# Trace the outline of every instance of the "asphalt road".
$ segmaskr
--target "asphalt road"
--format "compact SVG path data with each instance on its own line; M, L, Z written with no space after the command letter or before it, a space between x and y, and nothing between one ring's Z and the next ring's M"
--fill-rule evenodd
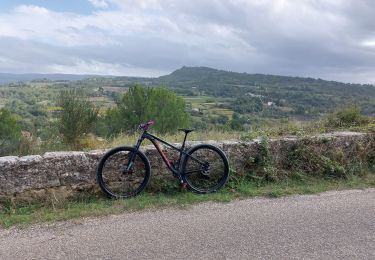
M297 196L275 199L256 198L223 204L219 203L206 203L184 209L170 209L129 213L122 215L78 220L47 225L37 225L24 229L15 228L8 230L0 230L0 259L7 259L375 259L375 188L362 191L331 192L309 196Z

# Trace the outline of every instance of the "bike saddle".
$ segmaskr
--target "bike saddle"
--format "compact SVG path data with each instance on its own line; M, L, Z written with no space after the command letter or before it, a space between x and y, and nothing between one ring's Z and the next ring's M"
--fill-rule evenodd
M195 130L196 129L188 129L180 128L177 130L185 132L187 134Z

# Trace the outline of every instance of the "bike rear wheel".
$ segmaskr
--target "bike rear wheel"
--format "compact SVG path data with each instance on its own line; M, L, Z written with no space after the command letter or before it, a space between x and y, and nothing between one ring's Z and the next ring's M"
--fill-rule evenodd
M207 193L214 192L224 186L229 176L229 165L228 160L224 153L218 148L214 146L206 144L202 144L191 148L187 153L184 160L182 178L187 184L188 188L198 193Z
M150 163L146 156L141 152L136 150L132 147L117 147L107 152L100 160L97 169L97 180L100 187L105 194L113 198L127 198L135 196L145 189L150 177ZM129 161L133 154L135 154L132 162Z

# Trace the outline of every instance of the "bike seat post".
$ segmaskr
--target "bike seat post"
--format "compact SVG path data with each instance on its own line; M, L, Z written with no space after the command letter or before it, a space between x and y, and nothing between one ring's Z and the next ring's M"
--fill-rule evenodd
M185 132L185 136L182 144L182 149L181 147L182 151L185 147L185 143L187 138L188 132Z
M189 132L185 132L185 136L181 147L181 151L182 151L184 150L187 137L188 133ZM177 162L178 167L179 167L182 159L183 154L184 153L180 152L180 154L179 158Z

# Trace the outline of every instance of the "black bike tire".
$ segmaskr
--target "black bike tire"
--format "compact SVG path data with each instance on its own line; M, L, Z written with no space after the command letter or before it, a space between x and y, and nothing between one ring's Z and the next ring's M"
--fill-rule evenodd
M202 145L198 145L191 148L187 151L187 155L184 156L184 160L182 166L182 177L183 181L188 184L187 185L188 189L193 191L197 193L203 194L208 193L215 192L224 186L227 181L229 177L229 163L227 158L223 151L217 147L212 145L206 144L200 144ZM219 182L214 186L209 189L201 189L198 187L196 187L190 182L185 173L187 164L189 160L189 155L191 155L198 150L203 148L210 149L214 151L219 154L219 155L223 161L224 165L224 170L223 175Z
M103 180L102 172L106 161L113 155L119 152L124 151L135 152L135 149L133 147L121 146L122 147L117 147L110 150L106 153L103 156L100 160L97 167L96 174L98 184L102 191L108 196L115 199L124 199L136 196L145 189L148 183L151 174L151 170L150 163L148 159L145 154L140 151L136 151L138 156L140 157L143 162L145 166L145 176L144 180L140 186L134 191L128 194L116 194L110 191L106 186Z

